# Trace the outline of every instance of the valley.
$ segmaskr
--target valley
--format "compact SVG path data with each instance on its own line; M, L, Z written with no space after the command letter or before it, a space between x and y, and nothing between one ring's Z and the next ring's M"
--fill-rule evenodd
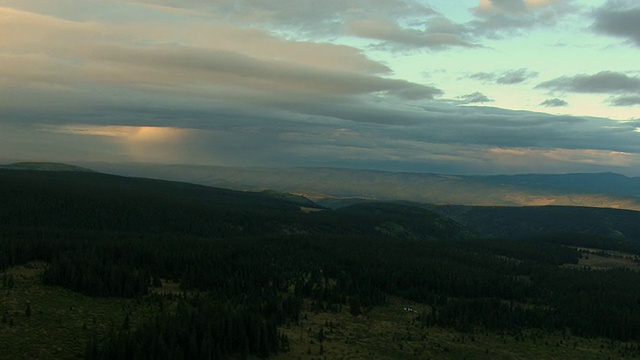
M640 178L611 173L575 174L539 174L476 176L423 173L408 173L336 168L263 168L173 165L87 163L81 165L114 174L179 181L244 190L272 189L281 192L301 194L319 202L336 198L358 198L370 200L389 201L399 200L442 205L498 206L535 206L546 205L609 208L640 210Z

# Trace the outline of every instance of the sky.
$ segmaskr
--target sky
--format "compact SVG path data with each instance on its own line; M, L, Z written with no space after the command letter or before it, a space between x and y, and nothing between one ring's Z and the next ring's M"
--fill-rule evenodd
M156 0L0 0L0 162L31 161L183 164L275 167L316 166L459 174L562 173L612 171L640 177L640 2L633 0Z

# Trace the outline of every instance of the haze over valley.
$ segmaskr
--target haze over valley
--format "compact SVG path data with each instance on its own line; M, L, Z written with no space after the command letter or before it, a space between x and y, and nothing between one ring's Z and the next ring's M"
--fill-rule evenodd
M355 198L374 200L402 200L422 203L495 206L530 206L559 205L614 208L640 210L640 179L612 173L574 174L531 174L503 176L463 176L427 173L404 173L381 171L331 168L253 168L206 166L133 164L106 164L94 163L87 166L122 175L157 178L244 190L272 189L278 191L300 194L327 206L340 206L340 201Z

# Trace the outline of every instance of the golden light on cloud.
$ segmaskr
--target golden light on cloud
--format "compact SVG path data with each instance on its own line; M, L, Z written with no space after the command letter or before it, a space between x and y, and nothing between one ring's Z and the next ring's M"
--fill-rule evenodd
M41 129L42 131L60 133L83 136L95 136L113 139L113 143L120 145L122 149L131 160L138 161L176 161L182 158L183 153L182 149L187 137L196 130L167 127L135 126L110 126L88 125L81 124L79 125L55 126L49 126Z
M127 137L131 134L130 126L106 126L84 125L70 125L66 126L51 126L43 127L41 130L48 132L63 133L75 135L102 136L111 137Z
M183 158L183 144L191 130L163 127L138 127L132 129L132 133L126 139L126 146L130 155L134 160L139 161L165 162L170 161L172 162L179 161Z
M618 166L629 166L638 162L637 156L631 153L616 151L589 149L539 149L517 148L493 148L488 151L488 156L493 159L505 163L513 164L524 163L533 164L552 161L562 163L603 164Z
M170 142L179 140L189 133L191 131L189 130L165 127L127 127L131 129L131 133L128 137L129 141L136 142Z
M180 138L194 130L180 128L168 127L136 126L111 126L89 125L81 124L79 125L51 126L43 127L42 130L50 132L64 133L77 135L101 136L122 138L132 141L154 142L161 141L172 141Z
M557 0L527 0L526 3L529 8L543 7L551 4L555 2L557 2Z
M491 0L481 0L479 6L479 8L484 10L489 9L492 7L492 3Z
M537 8L547 6L552 4L558 2L558 0L526 0L525 3L526 4L528 8ZM481 0L479 6L480 10L487 10L493 8L492 0Z

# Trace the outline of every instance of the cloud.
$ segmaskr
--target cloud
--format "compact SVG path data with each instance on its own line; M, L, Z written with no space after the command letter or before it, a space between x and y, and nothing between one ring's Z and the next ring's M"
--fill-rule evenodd
M69 8L82 2L65 0L44 3L36 0L13 0L22 10L0 7L0 27L5 35L0 38L0 155L5 158L33 160L49 156L54 160L150 161L232 165L279 166L310 165L368 167L402 170L484 171L483 166L496 170L513 168L490 149L523 149L540 154L560 149L589 158L599 165L609 152L640 154L639 121L619 122L601 118L563 116L468 105L492 100L480 92L462 95L457 101L435 100L444 93L434 85L403 80L387 64L369 57L360 49L379 41L393 50L400 48L439 49L472 46L470 24L457 25L417 2L400 0L302 2L286 0L282 2L167 0L144 4L126 1L109 2L110 12L95 12L88 4L61 15L57 5ZM497 84L519 84L538 75L526 68L470 75L474 79ZM527 13L553 8L556 2L528 1ZM638 94L623 85L624 91L610 92L620 98ZM388 26L389 33L374 34L376 27ZM502 13L516 17L517 9L503 8ZM633 83L638 79L622 74ZM381 60L386 55L374 52Z
M463 104L482 103L490 102L494 101L483 94L479 92L475 92L473 93L472 93L460 96L458 97L463 100L462 101Z
M166 0L160 5L156 3L142 2L147 7L169 11L198 9L209 16L222 21L286 33L291 37L332 38L343 36L352 36L380 41L387 47L404 49L411 48L443 49L449 47L470 47L475 45L466 38L467 29L462 25L453 23L421 1L411 0L359 0L325 1L321 5L316 1L309 0L253 1L243 0L231 2L224 0L206 2Z
M525 1L521 0L481 0L481 5L480 3L479 10L484 13L491 11L505 12L508 13L525 13L528 11L528 7Z
M548 99L540 103L540 106L549 107L564 107L570 105L564 100L556 98L552 99Z
M520 69L506 72L501 75L496 79L496 83L501 84L518 84L526 81L527 80L538 76L538 73L536 72L527 71L526 69Z
M4 32L13 36L0 37L0 69L5 69L0 77L0 111L43 113L59 111L82 114L90 113L95 109L135 108L140 104L163 103L168 108L184 108L202 111L209 107L230 108L252 104L270 107L289 106L310 101L355 102L361 97L391 96L406 100L430 99L442 94L441 90L431 86L384 77L391 72L388 67L367 57L359 50L350 46L282 39L264 30L242 28L230 25L195 22L192 26L171 28L158 23L131 25L74 21L0 7L0 20ZM145 125L148 119L135 117L136 124Z
M448 24L451 26L447 29L446 19L439 18L439 21L433 21L435 27L441 27L442 31L432 29L428 24L424 30L400 27L396 22L386 19L370 19L353 21L347 24L350 34L358 36L382 41L387 45L402 48L426 48L439 49L452 46L473 47L475 45L463 39L460 31L455 31L453 24Z
M145 126L81 125L83 124L53 126L49 125L41 126L35 131L39 133L60 134L71 135L76 138L91 138L98 141L107 141L117 146L124 156L130 161L164 162L171 161L181 161L188 155L184 148L196 132L193 130L169 127Z
M472 29L473 34L483 36L494 38L498 38L508 34L518 33L524 30L545 26L545 27L554 26L559 20L576 11L576 7L572 5L573 0L481 0L480 5L471 11L478 18L467 25Z
M640 94L640 78L629 76L623 73L608 71L603 71L593 75L588 75L584 74L572 76L565 76L544 82L536 86L536 88L543 88L558 91L581 93L635 93Z
M99 74L97 69L95 75L102 76L101 81L109 81L110 75L119 74L115 77L120 84L140 85L144 84L169 86L179 84L190 86L199 84L240 87L258 91L288 91L324 95L357 95L381 92L404 99L430 99L443 93L440 89L403 80L389 79L369 74L363 74L352 71L325 69L292 63L285 59L261 60L240 53L184 47L159 47L148 49L126 46L113 46L94 50L93 54L102 60L117 66L117 70Z
M631 95L627 96L621 96L613 98L610 102L612 105L617 106L623 107L640 105L640 96L636 95Z
M325 1L320 4L316 1L308 0L255 1L245 0L234 1L218 0L206 2L166 0L162 4L170 8L198 8L211 16L238 24L290 32L292 36L299 37L302 33L316 38L342 36L347 35L384 41L386 45L402 47L413 47L440 48L451 46L472 46L462 38L460 26L449 22L429 6L415 0L359 0ZM144 2L150 6L157 6L157 4ZM414 25L399 25L410 23Z
M469 78L486 82L493 81L497 78L497 75L493 73L483 72L480 72L469 75Z
M469 78L486 82L494 82L497 84L506 85L517 84L522 83L530 79L538 76L538 73L533 71L529 71L525 68L512 70L492 73L482 72L476 73L469 75Z
M73 114L61 109L43 115L23 110L14 123L0 125L0 154L34 160L43 154L59 159L121 161L146 161L232 165L239 166L341 166L395 170L460 172L509 172L519 170L525 165L546 169L563 163L562 172L614 169L606 160L606 154L621 153L631 154L623 159L637 159L640 152L640 121L622 122L599 118L561 116L523 111L513 111L489 107L459 106L442 102L429 102L420 107L381 99L358 98L347 101L327 101L319 98L293 99L288 102L275 94L265 98L260 94L262 102L248 101L239 106L225 106L216 102L201 107L198 103L183 103L178 107L169 96L158 98L150 104L136 103L134 107L95 109L91 112ZM496 148L511 150L524 149L535 157L522 156L520 161L511 162L517 155L497 156L490 151ZM633 172L637 162L615 164L615 171ZM575 154L566 159L583 159L575 163L549 157L546 153ZM53 124L48 126L38 125L39 131L17 130L35 123ZM152 138L132 136L143 128ZM0 112L0 118L13 118L15 114ZM539 162L524 163L530 158L540 158Z
M629 0L610 0L601 7L595 10L593 28L598 32L604 34L628 39L637 46L640 46L640 7L637 1Z
M492 148L485 156L490 159L489 163L493 162L501 164L509 164L510 168L515 172L538 172L542 169L547 172L566 173L568 168L585 172L591 172L598 171L598 168L605 164L609 165L613 169L626 169L640 165L640 157L636 154L620 152L599 150L554 148L550 149L512 148L507 149L501 148Z

